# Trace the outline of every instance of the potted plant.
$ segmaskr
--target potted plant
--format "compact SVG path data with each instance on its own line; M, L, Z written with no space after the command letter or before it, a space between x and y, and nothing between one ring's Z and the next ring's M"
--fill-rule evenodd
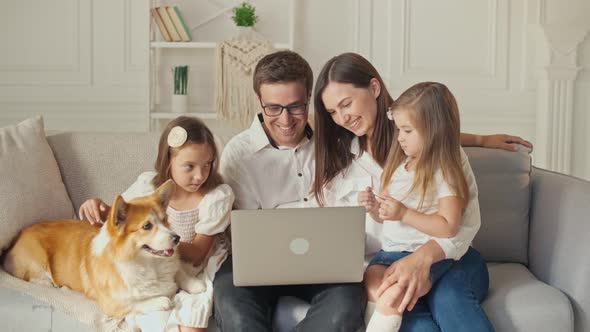
M172 98L172 112L179 113L187 113L188 105L187 86L188 88L188 66L175 66L174 69L174 90Z
M233 8L233 13L232 20L234 21L240 32L240 34L248 34L252 29L258 20L258 17L255 12L255 7L250 4L244 1L242 4Z

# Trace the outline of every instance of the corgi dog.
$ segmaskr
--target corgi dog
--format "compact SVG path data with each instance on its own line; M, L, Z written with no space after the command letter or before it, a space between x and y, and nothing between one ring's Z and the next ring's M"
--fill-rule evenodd
M140 314L153 311L168 310L174 305L172 299L179 287L190 293L203 292L205 284L194 275L190 276L182 266L177 250L180 237L171 230L167 222L166 210L175 186L169 179L151 195L134 199L126 203L120 195L115 198L105 223L100 227L78 220L63 220L42 222L26 228L20 233L4 260L4 269L13 276L27 281L59 287L64 286L79 292L96 301L107 316L121 318L134 313Z

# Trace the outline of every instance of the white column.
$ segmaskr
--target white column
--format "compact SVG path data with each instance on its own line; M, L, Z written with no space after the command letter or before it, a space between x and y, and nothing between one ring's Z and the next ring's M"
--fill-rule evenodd
M536 166L571 175L573 126L574 86L577 74L580 69L577 65L577 59L578 47L583 40L590 27L586 25L546 24L541 26L541 37L539 50L544 49L545 55L539 64L537 91L537 107L536 136L534 156L534 162Z

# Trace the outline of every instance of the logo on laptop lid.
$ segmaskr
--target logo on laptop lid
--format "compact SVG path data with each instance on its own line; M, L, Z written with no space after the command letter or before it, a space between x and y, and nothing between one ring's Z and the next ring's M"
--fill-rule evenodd
M309 245L310 247L309 241L303 238L294 238L290 243L289 247L291 251L292 252L297 255L301 255L306 254L309 250Z

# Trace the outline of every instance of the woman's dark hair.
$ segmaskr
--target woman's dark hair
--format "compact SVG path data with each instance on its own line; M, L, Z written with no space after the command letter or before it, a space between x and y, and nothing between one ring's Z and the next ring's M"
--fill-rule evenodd
M371 63L360 55L353 53L344 53L329 60L322 69L317 79L314 92L314 143L316 159L315 175L312 192L322 206L324 202L323 188L339 173L350 165L354 157L350 150L352 141L355 135L351 132L335 123L331 116L327 111L322 99L322 94L330 82L348 83L357 88L369 88L372 79L376 79L380 85L380 93L377 99L377 112L374 131L370 142L374 159L383 167L388 155L394 135L394 123L387 118L387 110L393 101L380 75ZM368 144L366 136L361 136L359 140L361 153L367 149Z

